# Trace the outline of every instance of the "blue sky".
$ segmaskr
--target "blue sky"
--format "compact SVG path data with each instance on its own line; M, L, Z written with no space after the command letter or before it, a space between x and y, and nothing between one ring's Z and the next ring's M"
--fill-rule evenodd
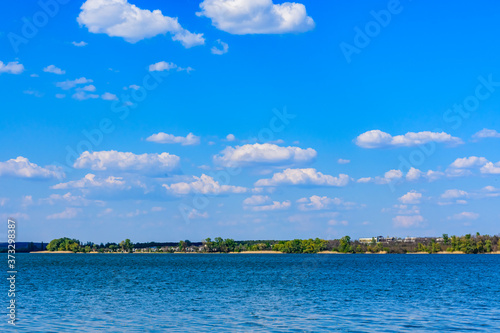
M500 197L500 122L498 114L500 103L497 3L455 1L453 6L424 1L317 2L285 3L271 0L229 2L224 0L187 1L177 2L108 0L54 1L11 3L0 14L0 81L2 96L2 119L0 123L0 216L18 219L18 240L46 241L65 236L98 242L117 241L127 237L135 241L172 241L220 236L241 239L337 238L347 234L357 238L377 235L422 236L476 232L497 234L500 212L494 208Z

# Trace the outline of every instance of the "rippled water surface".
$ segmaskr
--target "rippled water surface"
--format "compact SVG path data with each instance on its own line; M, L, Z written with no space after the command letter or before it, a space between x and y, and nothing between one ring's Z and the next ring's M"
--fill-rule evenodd
M19 254L17 260L19 268L17 286L18 319L16 331L33 332L95 332L192 332L254 332L347 331L351 332L454 331L500 332L500 255L282 255L278 254L206 255L139 254L131 255L92 254ZM7 305L7 283L4 283L4 300L2 304ZM1 327L8 329L5 314Z

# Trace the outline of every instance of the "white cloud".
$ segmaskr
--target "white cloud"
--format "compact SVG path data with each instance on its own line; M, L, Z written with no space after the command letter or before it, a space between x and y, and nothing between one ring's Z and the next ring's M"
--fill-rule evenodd
M66 208L63 212L59 213L57 213L47 216L48 221L49 220L54 219L71 219L76 217L81 211L81 209L77 208Z
M211 49L211 53L214 54L218 55L222 55L228 52L229 47L228 44L219 39L216 41L220 46L221 48L216 47L218 46L213 46Z
M488 162L480 169L481 173L486 174L500 174L500 162L498 162L494 164L492 162Z
M214 162L225 167L243 167L263 165L279 165L283 166L298 163L302 164L311 162L316 158L317 152L311 148L304 149L297 147L283 147L267 143L262 144L256 143L254 144L248 144L241 146L231 147L227 147L218 155L214 155Z
M99 98L99 95L95 94L89 94L83 91L79 91L72 95L72 98L81 101L91 99L95 99Z
M259 195L253 195L250 197L245 199L243 202L244 205L252 206L257 205L262 205L270 201L271 200L269 196Z
M321 196L314 195L308 198L302 198L296 201L299 203L298 208L303 211L314 210L322 210L331 208L332 206L336 206L348 209L352 207L356 204L352 202L346 202L342 199L338 198L330 198L326 196Z
M186 137L178 136L174 136L173 134L169 134L162 132L157 133L150 136L145 140L147 141L165 144L171 144L178 143L184 146L187 145L198 145L200 142L200 137L193 134L194 133L189 133Z
M71 193L72 192L68 192L62 195L58 194L51 194L48 198L40 199L40 203L53 205L59 202L64 202L64 203L76 206L86 206L93 203L100 205L104 205L104 201L94 200L89 200L82 196L76 195L76 196Z
M444 199L450 199L467 198L469 194L465 191L456 189L448 189L450 190L446 190L440 197Z
M500 134L497 130L487 129L485 128L480 131L476 133L472 136L472 138L477 140L485 138L500 138Z
M421 178L423 173L419 170L413 167L412 166L406 175L406 180L409 181L415 181Z
M48 166L42 167L30 162L27 158L20 156L15 159L11 159L5 162L0 162L0 176L5 176L21 178L42 179L48 179L55 178L59 179L65 176L64 172L60 168L53 166Z
M271 179L261 179L256 182L254 186L269 186L292 185L303 185L326 186L346 186L349 181L349 176L341 173L337 178L330 175L325 175L313 168L307 168L305 169L287 169L282 172L274 174Z
M463 142L460 138L454 137L444 132L439 133L435 132L425 131L416 133L414 132L409 132L404 135L393 136L388 133L383 132L379 130L371 130L359 135L355 140L355 142L359 147L372 149L373 148L396 147L405 147L416 146L431 142L444 143L451 145L455 145L463 143Z
M44 96L44 94L38 91L34 90L26 90L22 92L25 94L30 95L40 98Z
M424 218L420 215L412 215L408 216L404 215L400 215L393 218L394 226L397 227L409 228L410 227L417 227L421 225L424 221Z
M203 176L199 177L193 176L194 180L191 182L183 182L175 183L170 185L164 184L161 186L165 187L167 191L177 195L185 195L191 193L196 193L216 195L220 194L229 193L243 193L248 192L246 188L238 186L225 185L221 185L211 177L204 174L201 175Z
M480 215L478 213L470 212L463 212L455 214L452 216L448 217L449 220L474 220L478 219Z
M154 153L137 155L130 152L120 152L112 150L111 151L87 152L89 151L83 152L75 162L73 166L78 169L87 168L94 170L116 170L128 172L138 172L142 174L155 175L161 174L168 172L174 171L179 167L180 159L178 156L167 153L155 154Z
M75 87L76 86L82 84L92 83L94 81L93 80L85 78L86 77L82 77L74 80L67 80L62 82L58 82L57 81L56 86L64 90L68 90Z
M205 219L209 217L209 215L206 211L202 213L199 211L195 209L192 209L187 216L189 220L190 219L194 219L203 218Z
M55 94L55 97L59 99L62 99L66 97L66 95L64 94Z
M347 164L351 162L349 159L345 159L339 158L337 161L338 164Z
M267 205L263 205L251 206L251 208L250 209L257 212L262 211L267 211L284 210L288 209L292 206L290 201L285 201L281 202L277 201L273 201L272 204Z
M72 44L77 47L83 47L87 45L89 44L83 41L78 42L74 41L73 40Z
M149 66L149 70L150 72L159 71L169 71L175 69L178 71L185 71L188 73L194 69L190 67L189 66L185 68L177 66L177 65L171 62L170 62L161 61L156 63Z
M118 100L118 97L114 94L107 92L106 92L100 96L104 100L112 101L113 100Z
M456 159L453 163L451 163L450 167L455 168L461 169L464 168L468 168L479 167L485 165L488 161L486 158L482 157L471 156L471 157L460 158Z
M199 16L206 16L212 20L212 24L218 29L234 34L242 35L245 34L276 34L304 32L314 28L315 24L312 18L307 15L306 9L303 4L286 2L281 4L275 4L270 0L205 0L200 5L201 11L195 14Z
M233 134L229 134L226 136L226 140L230 142L237 140L236 139L236 138Z
M160 10L149 10L141 9L125 0L87 0L81 7L81 11L77 19L79 24L88 28L89 32L94 33L104 33L111 37L121 37L130 43L135 43L141 40L163 34L170 33L172 36L172 40L181 42L182 45L187 48L198 45L203 45L205 41L202 34L194 34L185 29L178 23L178 19L172 17L164 16Z
M24 66L17 61L6 63L8 64L4 64L1 60L0 62L0 74L4 73L15 74L20 74L25 70Z
M78 91L94 92L96 91L96 87L93 85L87 85L83 87L79 87L74 90Z
M422 194L413 190L398 198L398 199L401 203L406 204L419 204L422 198Z
M150 72L155 71L163 71L167 70L168 71L172 69L176 69L177 67L177 65L171 62L168 62L162 61L157 63L156 63L149 66L149 70Z
M54 65L50 65L44 68L43 69L44 72L51 73L59 75L62 75L66 73L66 71L59 68Z
M145 190L145 185L138 181L133 182L129 182L125 181L123 177L109 176L105 178L100 178L93 174L89 173L81 179L64 183L60 183L50 187L53 189L83 189L98 188L110 190L129 190L133 187L139 187Z

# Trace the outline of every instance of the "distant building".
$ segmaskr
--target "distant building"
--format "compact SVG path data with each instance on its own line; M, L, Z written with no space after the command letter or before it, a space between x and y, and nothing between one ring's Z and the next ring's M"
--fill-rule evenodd
M408 243L412 243L416 242L417 238L418 237L406 237L404 240L404 242Z
M369 244L373 242L374 239L376 243L377 242L377 238L376 237L372 237L370 238L359 238L358 240L360 243Z

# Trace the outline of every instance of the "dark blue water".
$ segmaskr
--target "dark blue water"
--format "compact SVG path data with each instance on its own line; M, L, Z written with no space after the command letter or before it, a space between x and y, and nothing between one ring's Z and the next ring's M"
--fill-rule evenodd
M18 259L18 320L16 330L26 332L96 332L197 332L260 332L347 331L351 332L452 331L500 332L500 255L243 255L206 255L138 254L134 255L90 254L19 254ZM2 310L7 306L7 283L4 283L3 301ZM8 328L5 314L1 327Z

